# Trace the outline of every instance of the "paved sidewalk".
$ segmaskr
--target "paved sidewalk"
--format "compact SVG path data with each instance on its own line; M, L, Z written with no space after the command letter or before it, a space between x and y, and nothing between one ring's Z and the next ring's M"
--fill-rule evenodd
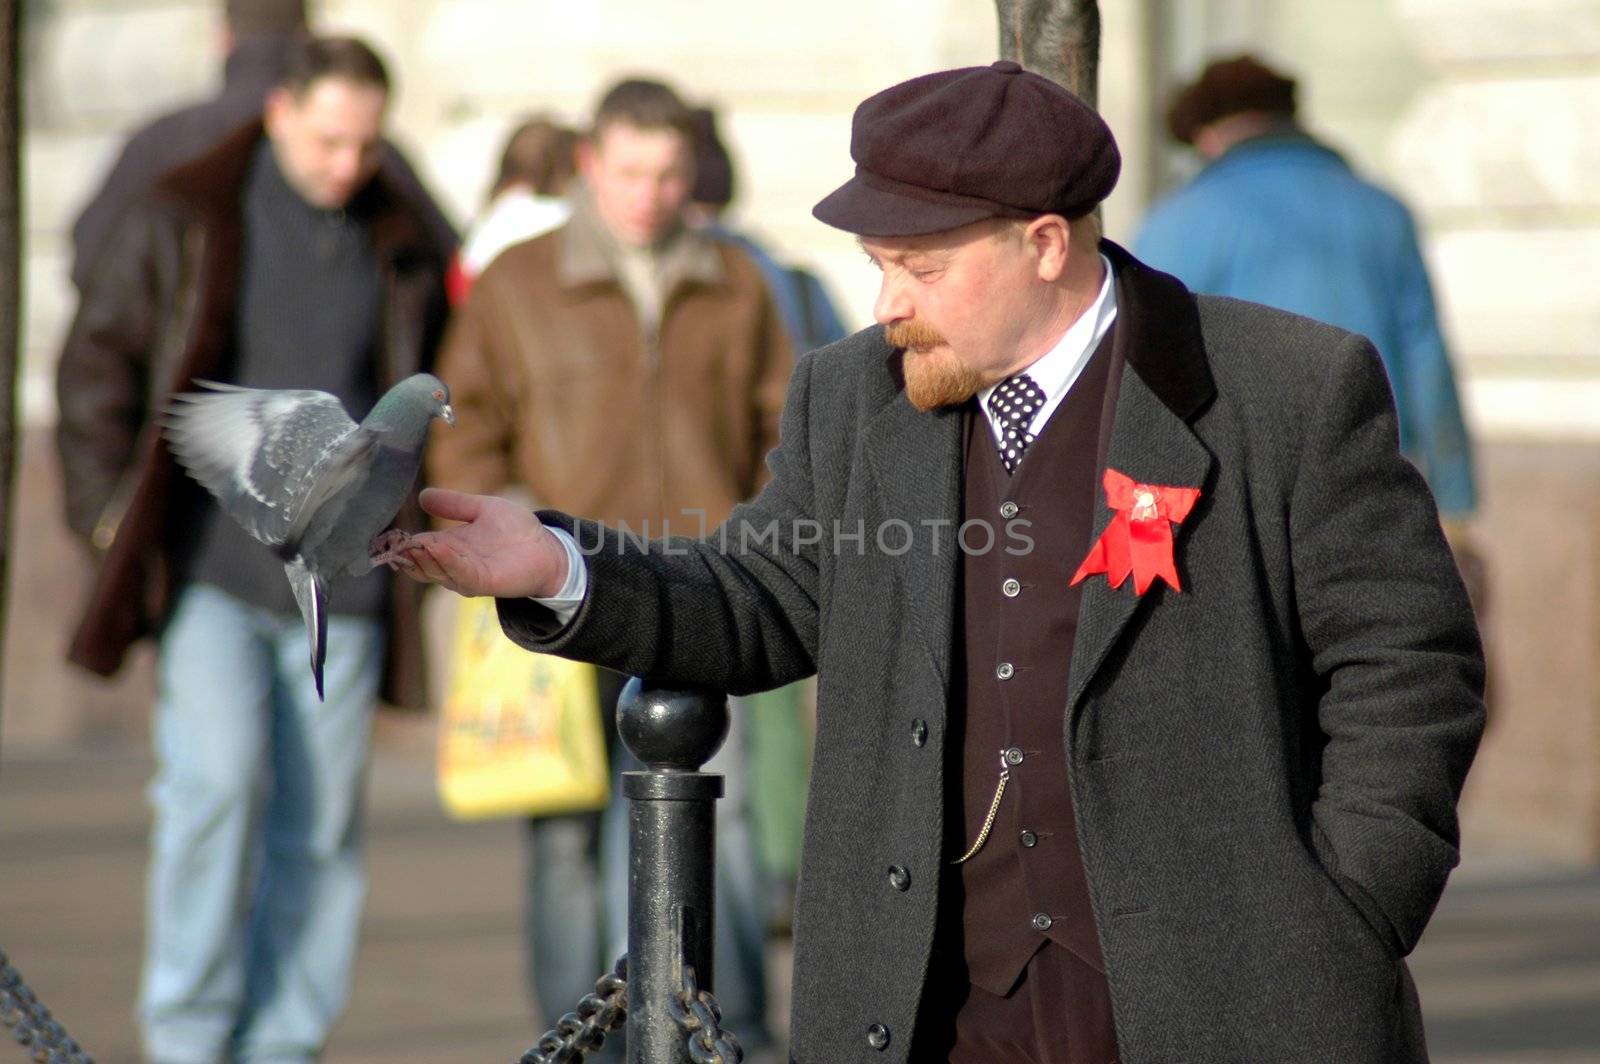
M537 1036L522 987L519 918L522 843L511 823L457 824L444 819L433 799L431 766L423 743L383 742L374 761L369 821L371 889L354 997L325 1059L332 1064L510 1064ZM131 1012L136 988L147 811L142 797L150 762L140 750L121 747L48 754L6 754L0 765L0 946L99 1064L138 1064ZM1459 873L1414 960L1437 1064L1592 1064L1600 1060L1600 871L1471 864ZM771 959L782 1003L788 952L778 948ZM24 1052L0 1036L0 1064L27 1061Z
M1454 878L1411 963L1423 1000L1433 1060L1454 1064L1595 1064L1600 1061L1600 870L1468 861Z

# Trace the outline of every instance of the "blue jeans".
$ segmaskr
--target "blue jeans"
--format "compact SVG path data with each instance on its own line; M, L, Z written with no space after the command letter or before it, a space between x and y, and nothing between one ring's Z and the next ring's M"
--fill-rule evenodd
M158 771L150 790L155 819L148 877L146 947L139 1006L145 1054L164 1064L206 1064L231 1058L241 1062L309 1062L316 1057L347 998L365 892L361 853L362 797L382 655L382 624L376 619L335 615L329 619L325 703L317 700L310 671L307 635L300 618L252 607L213 587L194 585L183 591L160 641L153 738Z
M615 741L613 800L603 812L529 820L527 933L531 979L546 1030L576 1005L627 948L628 802L621 794L621 772L643 768ZM716 808L715 993L723 1013L723 1024L750 1050L770 1045L765 976L766 909L764 883L750 828L741 705L730 698L731 729L728 738L704 771L724 774L726 792ZM591 1061L621 1061L622 1037L619 1031Z

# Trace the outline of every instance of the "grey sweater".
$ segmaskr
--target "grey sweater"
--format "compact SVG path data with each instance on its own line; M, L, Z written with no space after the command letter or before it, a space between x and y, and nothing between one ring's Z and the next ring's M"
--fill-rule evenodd
M269 139L263 139L254 155L241 199L244 239L234 325L233 362L229 382L249 387L323 390L339 397L353 418L360 420L375 402L379 391L374 356L378 334L381 279L361 193L343 210L323 210L310 205L288 184L277 164ZM214 507L204 509L188 578L217 587L251 604L294 615L298 611L283 573L282 560ZM330 607L334 613L378 614L384 606L386 581L371 574L360 577L337 576L330 590Z

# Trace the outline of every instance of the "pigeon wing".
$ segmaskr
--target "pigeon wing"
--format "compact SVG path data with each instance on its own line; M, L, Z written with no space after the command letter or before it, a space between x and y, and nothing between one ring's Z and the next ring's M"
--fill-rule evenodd
M215 496L226 511L257 539L276 548L290 542L320 502L338 491L340 477L358 472L360 463L349 459L358 428L334 396L321 391L252 389L202 382L206 392L179 394L168 408L165 427L173 452L194 477Z

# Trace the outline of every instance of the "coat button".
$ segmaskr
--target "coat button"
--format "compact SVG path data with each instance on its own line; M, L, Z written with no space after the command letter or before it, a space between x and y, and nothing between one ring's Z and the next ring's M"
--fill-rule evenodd
M1014 578L1008 578L1003 582L1001 590L1004 596L1013 598L1020 594L1021 588L1020 582Z
M1046 913L1041 912L1034 915L1031 922L1033 928L1041 932L1049 930L1053 923L1052 917Z
M898 866L890 866L888 870L888 881L892 888L901 892L908 891L910 884L910 877L908 872L905 868Z
M1014 518L1020 510L1015 502L1011 501L1006 501L1001 506L999 512L1002 517L1008 519Z
M1006 764L1010 766L1018 766L1024 761L1024 755L1020 748L1014 747L1006 749L1003 753L1003 759Z
M1032 848L1036 845L1038 840L1036 834L1029 830L1023 830L1020 835L1020 842L1023 847L1028 848Z
M867 1044L874 1050L881 1051L887 1048L890 1041L890 1033L887 1027L878 1023L873 1023L868 1027L866 1036Z
M914 746L920 748L925 745L927 738L927 726L924 720L920 718L915 718L912 723L911 734L911 738Z
M997 666L995 675L998 679L1003 681L1011 679L1015 673L1015 668L1013 664L1008 662L1002 662Z

